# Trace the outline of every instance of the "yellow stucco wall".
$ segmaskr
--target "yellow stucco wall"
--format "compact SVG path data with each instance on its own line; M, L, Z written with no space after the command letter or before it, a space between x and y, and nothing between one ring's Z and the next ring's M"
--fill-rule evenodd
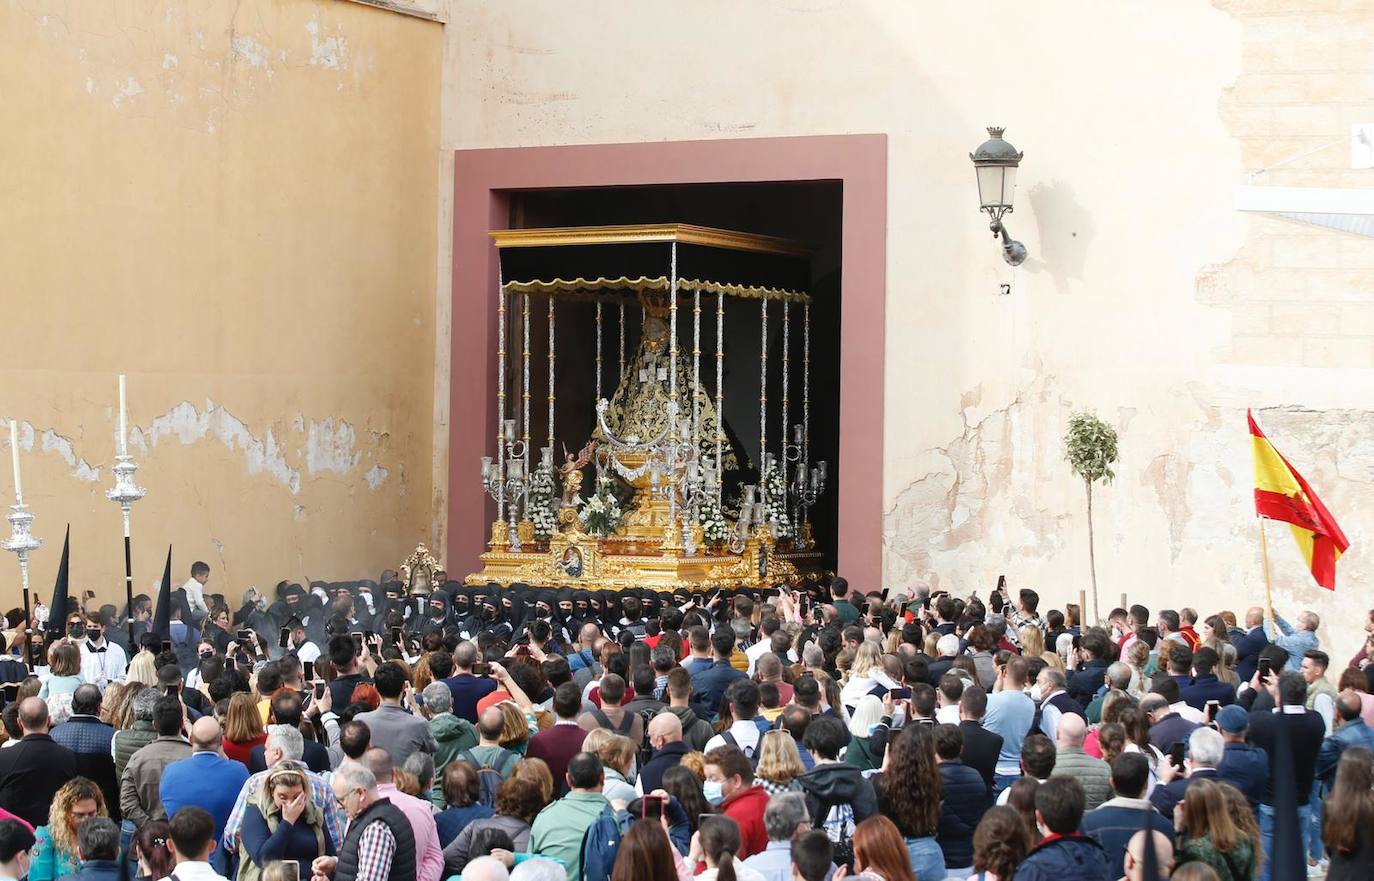
M1323 493L1358 548L1341 563L1341 588L1333 595L1315 588L1281 530L1272 544L1279 611L1315 608L1326 620L1321 634L1337 656L1354 650L1374 563L1374 516L1368 505L1374 437L1371 241L1239 214L1232 200L1247 171L1348 136L1351 122L1374 120L1374 5L1366 0L1182 0L979 4L812 0L600 2L594 15L571 15L554 1L454 4L447 32L442 147L458 148L879 132L889 135L884 560L888 586L924 579L962 590L990 588L1000 572L1062 606L1088 584L1083 490L1064 465L1062 435L1070 412L1091 406L1122 431L1117 482L1097 494L1098 563L1104 607L1125 593L1152 606L1240 609L1262 599L1244 412L1252 405L1278 444ZM1019 271L1004 266L980 216L968 154L995 123L1024 154L1011 229L1031 253ZM1350 171L1346 146L1289 165L1270 181L1287 185L1374 186L1374 171ZM440 296L448 283L440 250Z
M196 558L212 565L211 589L270 588L279 578L356 578L396 562L431 529L430 492L436 169L443 27L352 2L191 1L0 2L0 303L0 417L20 420L25 489L46 545L34 557L34 584L46 598L51 588L65 522L72 523L72 584L114 602L124 591L119 511L104 498L116 449L116 373L128 372L133 450L148 497L134 507L136 589L149 590L171 543L179 581ZM17 565L8 554L0 563L5 608L18 603ZM0 494L11 493L7 454Z

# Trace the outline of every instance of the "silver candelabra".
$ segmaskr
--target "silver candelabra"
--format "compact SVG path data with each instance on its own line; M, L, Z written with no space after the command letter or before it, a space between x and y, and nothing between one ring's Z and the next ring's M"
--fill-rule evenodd
M522 551L518 530L518 525L521 501L527 497L528 470L527 465L528 445L515 437L515 420L505 420L501 441L504 445L505 458L501 463L493 462L491 457L482 457L482 477L484 489L499 504L504 504L508 517L508 544L510 552L517 553ZM550 447L549 451L550 465L552 451Z
M28 557L31 552L41 546L42 540L32 535L31 528L35 516L19 498L12 507L12 512L7 518L12 528L12 535L2 544L5 550L16 553L20 564L22 590L26 620L24 624L26 635L30 624L28 619L30 590L29 583ZM26 649L30 662L33 661L31 640L25 635Z

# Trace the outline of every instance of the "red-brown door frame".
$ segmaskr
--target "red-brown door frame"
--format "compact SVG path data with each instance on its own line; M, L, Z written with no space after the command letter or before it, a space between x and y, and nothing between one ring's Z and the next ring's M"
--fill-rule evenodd
M511 191L593 187L806 181L839 181L843 189L840 442L839 467L838 569L858 588L882 587L885 267L886 263L887 135L878 134L828 136L465 150L455 151L448 522L446 564L456 578L479 568L477 556L484 550L494 509L481 493L477 467L481 456L491 454L496 432L496 321L497 253L486 233L508 226L508 195Z

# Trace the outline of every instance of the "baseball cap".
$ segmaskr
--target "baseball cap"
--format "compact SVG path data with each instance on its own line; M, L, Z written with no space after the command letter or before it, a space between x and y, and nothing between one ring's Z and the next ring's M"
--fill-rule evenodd
M1242 707L1233 704L1222 708L1216 713L1216 723L1222 731L1232 734L1240 734L1248 729L1248 714Z

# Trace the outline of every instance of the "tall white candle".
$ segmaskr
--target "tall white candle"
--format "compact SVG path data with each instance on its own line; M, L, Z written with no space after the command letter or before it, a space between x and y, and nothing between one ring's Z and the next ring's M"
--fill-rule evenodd
M127 415L126 392L126 378L124 374L119 374L119 447L120 455L127 455Z
M16 504L22 504L22 487L19 460L19 451L17 425L15 420L9 420L9 426Z

